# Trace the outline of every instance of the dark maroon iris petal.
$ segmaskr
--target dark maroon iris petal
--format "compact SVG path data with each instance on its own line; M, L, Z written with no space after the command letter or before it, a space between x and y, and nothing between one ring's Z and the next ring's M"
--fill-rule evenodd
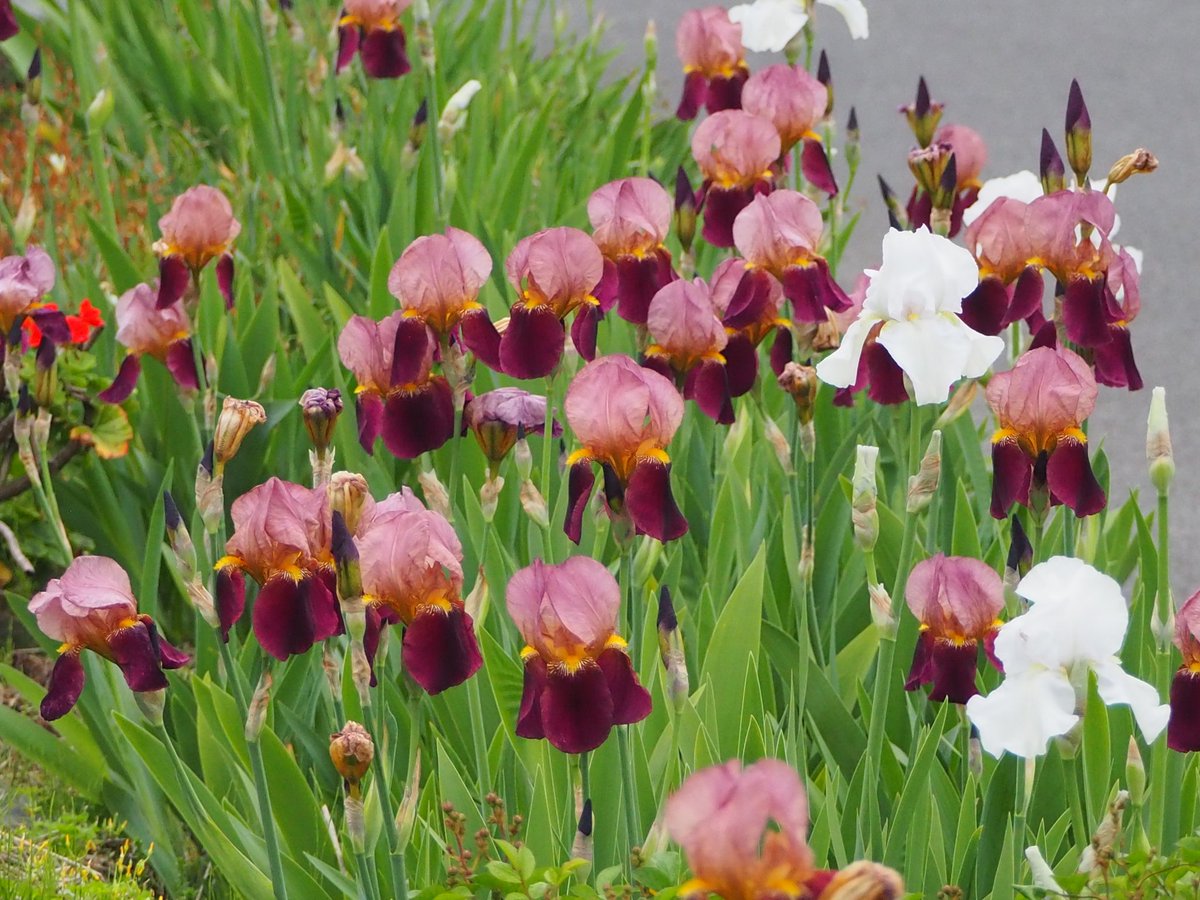
M254 605L252 616L254 634L264 649L278 660L284 661L291 655L304 653L316 643L339 632L340 624L336 601L323 579L307 575L297 582L284 574L270 579L261 589Z
M335 73L341 72L350 62L358 51L360 42L360 30L356 25L338 27L338 48L335 69ZM341 15L345 15L344 9Z
M378 650L382 629L391 623L384 620L375 604L368 604L365 613L365 625L363 641L363 647L370 671L370 686L374 687L378 684L375 669L375 658Z
M185 295L192 273L182 258L175 256L165 256L160 259L159 266L159 275L160 281L156 304L156 309L164 309L179 301Z
M1063 302L1063 319L1068 339L1082 347L1094 348L1109 342L1111 338L1106 313L1105 291L1107 286L1102 278L1091 280L1083 278L1073 278L1068 284Z
M801 159L801 171L807 181L829 196L836 196L839 190L825 149L820 141L813 139L806 139L803 143L803 147Z
M1005 519L1013 503L1028 504L1032 472L1032 463L1014 437L1007 437L993 444L992 450L993 472L993 484L990 514L997 519Z
M979 187L971 187L956 194L952 205L950 225L947 236L953 239L960 231L963 224L963 215L966 209L975 203L978 198L979 192Z
M932 202L929 194L920 188L914 187L905 209L909 229L915 230L923 226L929 228L932 212Z
M595 478L591 460L585 458L571 466L569 476L569 488L566 518L564 524L564 532L574 544L579 544L581 536L583 515L591 496Z
M531 306L520 302L512 307L509 324L499 342L499 361L501 371L515 378L530 379L548 376L556 369L562 357L565 344L565 336L563 324L550 306L542 304Z
M60 654L51 673L46 693L40 705L40 715L47 721L53 721L63 716L73 708L81 695L85 681L85 674L80 658L80 650L73 649Z
M827 321L826 310L841 311L849 307L851 302L833 279L824 260L819 260L803 266L791 266L784 272L782 280L785 296L791 301L794 317L799 321L815 323Z
M993 627L985 635L983 641L983 647L985 656L989 663L998 671L1004 675L1004 669L1003 664L995 652L995 641L999 631L999 627ZM1032 551L1030 551L1030 559L1032 559ZM1013 520L1016 521L1015 515Z
M227 310L233 309L234 303L233 285L235 272L234 258L231 254L225 253L219 258L216 269L218 287L223 298Z
M883 345L876 342L870 342L864 347L863 356L865 360L868 383L868 396L877 403L889 405L902 403L909 399L904 383L904 374Z
M619 275L616 261L605 258L602 276L600 281L593 290L593 294L599 302L602 312L607 313L616 304L619 290Z
M481 307L467 311L460 320L459 328L463 343L477 358L494 371L502 371L501 354L502 338L492 321L486 309Z
M199 389L199 382L191 338L176 341L168 346L165 355L165 365L180 388L186 391L195 391Z
M1073 510L1077 516L1083 517L1097 513L1104 508L1106 501L1105 493L1096 479L1091 467L1086 443L1071 437L1062 436L1059 440L1047 463L1046 479L1052 500L1063 504Z
M708 80L705 104L709 113L713 113L730 109L740 109L743 86L749 77L749 73L745 69L735 71L731 77L717 76Z
M71 328L67 321L65 314L58 310L44 307L29 312L28 317L32 319L42 333L43 339L51 344L57 345L68 344L71 340Z
M702 237L711 245L722 248L730 248L734 246L733 231L733 223L739 213L747 207L757 193L753 187L727 189L710 184L704 192Z
M135 354L129 354L124 358L116 376L110 386L98 394L99 399L106 403L117 404L124 402L131 394L135 386L141 371L140 358Z
M756 323L766 316L773 314L770 301L775 279L771 274L761 269L746 269L725 311L722 321L726 328L737 330L745 328Z
M960 317L970 327L981 334L998 335L1009 319L1010 299L1007 289L997 277L989 276L982 279L972 293L963 299Z
M596 356L598 324L604 319L604 312L600 306L590 303L584 303L577 311L571 327L571 339L580 357L589 362L594 360Z
M669 253L661 249L643 257L623 256L616 263L617 279L616 299L618 315L632 324L644 325L647 321L648 307L655 294L663 287L675 279Z
M719 424L729 425L734 421L734 412L728 377L723 363L712 360L703 360L688 371L683 390L683 398L695 400L702 412Z
M608 736L614 723L613 700L604 671L593 662L588 661L572 674L555 668L548 671L540 698L541 724L545 736L555 748L568 753L580 753L594 750L602 744Z
M384 443L392 454L401 459L415 459L425 452L438 449L454 435L454 411L452 391L446 379L436 375L425 385L413 392L398 392L388 396L382 416L382 436Z
M619 725L636 723L648 717L652 709L651 695L639 682L628 653L620 649L610 648L603 651L597 659L597 664L604 674L612 701L612 716L614 724Z
M136 692L160 690L167 687L167 680L162 671L156 637L147 624L140 621L135 625L118 629L109 636L108 643L114 660L120 668L130 689Z
M375 442L382 430L382 423L384 408L383 400L377 394L370 392L364 392L356 395L355 401L358 437L360 444L368 454L372 454Z
M1130 332L1125 326L1110 326L1111 341L1094 349L1093 358L1096 380L1101 384L1113 387L1126 387L1131 390L1140 390L1144 384L1134 358Z
M541 697L546 685L547 677L547 667L541 657L534 655L525 662L522 697L516 723L515 732L518 736L531 739L541 739L546 737L542 724Z
M1170 749L1180 752L1191 752L1200 751L1200 677L1185 667L1178 670L1174 676L1170 690L1170 716L1167 729L1167 742ZM43 702L43 718L51 718L45 714L45 702Z
M145 625L149 632L154 653L163 669L171 670L181 668L191 661L190 656L172 645L159 633L156 625L150 616L144 614L139 616L140 621Z
M448 612L435 609L418 613L404 632L402 658L407 671L427 693L433 695L464 682L482 666L482 659L473 628L471 617L461 608L454 607Z
M742 396L752 389L758 374L758 355L755 347L748 337L739 333L730 336L722 353L726 361L724 367L728 383L730 397Z
M683 536L688 530L688 524L677 505L670 488L670 464L651 458L643 458L636 463L626 486L625 502L632 521L639 531L665 543Z
M788 362L792 362L793 352L793 339L790 327L780 326L776 329L770 352L770 367L777 377L782 374ZM757 354L754 361L757 367Z
M1032 339L1028 349L1030 350L1042 347L1055 348L1058 343L1057 329L1055 323L1050 320L1045 320L1035 328L1031 326Z
M836 406L846 408L853 408L855 400L854 396L855 390L851 387L840 388L835 391L832 403Z
M1041 311L1044 289L1043 277L1039 268L1035 266L1028 266L1021 273L1013 287L1011 299L1005 325L1018 321L1028 319Z
M976 675L978 655L977 642L970 641L960 645L937 639L929 630L923 630L920 635L914 656L913 664L905 684L906 690L912 691L925 684L931 684L930 700L937 702L949 701L954 703L963 704L978 692L976 685Z
M11 0L0 0L0 41L4 41L16 35L19 31L19 25L16 19ZM43 718L49 718L44 715Z
M689 121L695 118L701 108L705 105L708 94L708 80L701 71L693 71L686 73L681 99L676 111L677 118L684 121Z
M418 383L425 374L425 363L430 344L433 338L424 320L415 316L401 317L394 338L392 364L390 374L390 386L397 387Z
M653 371L661 375L674 383L676 380L676 374L670 363L669 359L663 356L654 355L644 357L639 361L642 367Z
M216 609L218 616L221 640L227 643L230 630L240 619L244 612L245 604L245 575L240 569L224 568L218 571L216 578Z
M401 77L412 69L406 54L406 40L404 30L398 25L391 29L376 28L368 30L361 43L360 49L364 72L370 77L381 79Z

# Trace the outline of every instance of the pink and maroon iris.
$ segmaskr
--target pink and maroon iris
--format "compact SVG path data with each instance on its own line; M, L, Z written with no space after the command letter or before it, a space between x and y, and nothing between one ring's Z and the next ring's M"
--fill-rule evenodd
M991 660L991 646L999 625L997 617L1004 606L1004 590L1001 578L991 567L979 560L963 557L949 557L940 554L916 564L905 588L906 601L921 625L913 662L905 686L910 691L926 684L931 685L930 700L963 704L978 692L976 688L977 663L981 644Z
M566 753L582 753L595 749L605 742L613 726L639 722L651 712L651 697L638 680L622 638L615 633L621 598L620 586L603 565L588 557L573 557L558 566L538 561L514 574L505 593L508 611L527 645L521 653L524 663L524 686L515 731L521 738L546 739L556 748Z
M1179 752L1200 752L1200 591L1190 597L1177 612L1175 642L1182 654L1182 664L1174 675L1170 691L1170 717L1167 730L1168 747Z
M347 0L338 21L338 47L335 70L340 73L357 55L361 55L363 70L368 77L381 79L401 77L412 69L406 54L406 36L400 17L412 0Z
M740 110L727 110L712 115L697 128L692 139L692 154L704 177L699 204L703 214L702 236L713 246L725 248L734 246L733 222L756 194L768 193L773 189L775 176L774 167L782 152L780 136L771 120Z
M725 8L717 5L685 12L676 31L676 49L683 66L685 79L682 96L675 115L682 120L692 120L702 108L711 113L740 107L743 88L749 75L741 38L741 26L731 21Z
M36 616L39 628L50 638L62 642L40 710L47 722L64 716L74 707L84 688L85 674L80 655L84 649L90 650L119 666L130 689L136 692L160 691L168 686L163 670L183 667L190 659L161 636L150 616L138 612L128 575L115 560L98 556L83 556L74 560L60 578L52 579L45 588L31 599L28 610Z

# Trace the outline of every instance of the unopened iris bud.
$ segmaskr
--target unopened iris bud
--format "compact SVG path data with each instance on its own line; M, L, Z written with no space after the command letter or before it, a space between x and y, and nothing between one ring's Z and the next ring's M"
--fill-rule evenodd
M593 841L592 837L593 825L593 813L591 799L585 798L578 822L577 829L571 852L571 859L582 859L592 863L593 857Z
M690 683L681 636L675 611L668 586L663 585L660 591L657 621L657 627L661 659L666 673L667 696L678 710L685 701L690 691Z
M815 367L789 361L777 378L777 382L781 388L792 396L796 406L799 420L802 425L812 422L815 402L819 385Z
M214 444L210 441L207 446L203 457L197 469L195 491L196 489L196 504L206 531L211 534L216 532L224 513L223 473L214 467Z
M1034 885L1057 896L1066 896L1065 892L1058 882L1052 869L1037 846L1030 846L1025 851L1025 857L1029 865Z
M1004 579L1006 586L1014 590L1018 581L1027 574L1033 563L1033 547L1022 526L1020 518L1014 514L1011 518L1011 540L1005 568Z
M221 468L236 455L245 437L253 427L266 421L266 414L263 406L255 401L226 397L216 423L212 446L217 468Z
M319 453L323 453L331 443L337 420L343 409L343 404L339 389L313 388L304 392L299 402L302 409L305 427L314 446Z
M1165 389L1160 386L1154 388L1148 418L1146 450L1151 481L1160 495L1168 492L1175 473L1175 466L1165 401Z
M347 721L341 731L330 736L329 754L335 769L350 789L357 790L357 785L367 773L374 758L375 750L373 740L369 732L361 725L353 721Z
M478 570L476 580L470 592L463 600L465 612L469 615L478 628L483 619L489 606L490 595L485 575L482 566Z
M934 209L948 209L953 206L957 184L955 155L950 143L934 143L922 148L911 151L908 158L909 167L920 189L928 195Z
M341 515L350 534L356 533L370 491L366 479L360 474L341 471L333 474L327 488L331 510Z
M824 117L828 117L832 113L834 106L834 87L832 79L831 70L826 51L823 48L819 56L816 79L827 89L827 101L824 113Z
M34 397L38 406L42 408L49 408L53 403L57 385L56 348L53 342L44 338L39 345L35 358Z
M697 220L697 208L695 192L684 167L680 166L677 171L675 186L674 217L674 227L682 248L685 252L691 249L695 236Z
M40 102L41 90L42 56L40 47L34 50L27 72L25 91L25 98L28 103L36 105Z
M441 481L436 472L432 470L426 470L418 473L418 481L423 491L425 500L429 508L443 516L448 521L452 521L453 513L451 508L449 494L446 487Z
M1070 88L1065 123L1067 159L1081 186L1085 184L1092 160L1092 131L1089 113L1077 80L1073 80Z
M787 438L777 424L769 417L765 417L764 422L764 435L774 451L785 473L789 475L794 474L794 468L792 462L792 453L791 446Z
M357 547L342 515L335 510L331 516L332 529L331 550L335 563L337 575L337 594L343 604L361 603L362 593L361 565Z
M930 505L938 487L941 463L941 449L942 433L938 430L934 430L925 453L921 460L918 472L909 479L906 510L910 515L920 512Z
M428 101L423 99L415 115L409 131L408 138L402 153L402 164L406 170L415 166L420 149L424 141L427 128L428 112Z
M860 148L861 134L857 117L856 108L852 107L849 116L846 127L846 138L845 151L847 162L852 171L857 168L860 155Z
M1144 148L1140 148L1122 157L1111 167L1107 179L1108 184L1113 185L1120 184L1136 174L1148 174L1156 171L1158 164L1157 158L1148 150Z
M928 147L932 141L943 112L944 104L931 99L926 82L923 76L919 78L915 103L900 107L900 111L904 114L919 146L923 148Z
M1065 166L1052 137L1047 129L1043 129L1042 136L1040 159L1040 176L1044 193L1049 194L1065 189Z
M193 542L172 495L169 491L163 491L165 525L168 541L181 572L187 578L197 573L197 560Z
M439 119L438 128L439 137L444 142L448 142L466 123L469 104L482 87L481 83L475 79L471 79L456 91L447 102Z
M1125 769L1126 781L1129 790L1130 804L1136 809L1142 806L1145 794L1146 780L1146 773L1143 760L1136 739L1130 736Z
M837 873L829 883L821 894L822 900L897 900L905 894L903 880L898 872L880 864L868 861L859 861L851 864Z
M852 481L852 520L856 545L863 551L873 551L878 538L879 522L877 506L876 466L879 452L879 447L860 444L857 449L856 463Z
M888 213L889 227L896 230L905 230L906 216L902 213L899 202L894 192L884 178L880 174L877 179L881 194Z
M965 414L970 409L978 390L979 382L975 379L969 379L962 382L954 389L946 408L938 417L934 424L935 428L944 430L946 426Z
M34 193L30 191L24 195L18 209L17 214L14 218L13 227L14 236L18 244L23 243L28 239L32 232L37 218L38 206Z
M104 127L111 118L115 105L114 94L107 88L102 88L97 93L86 111L86 122L89 130L97 132Z

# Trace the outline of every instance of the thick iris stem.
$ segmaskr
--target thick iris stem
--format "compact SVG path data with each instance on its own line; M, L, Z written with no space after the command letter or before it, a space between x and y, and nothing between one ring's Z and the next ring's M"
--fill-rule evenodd
M276 826L273 815L260 743L257 739L247 742L253 771L260 818L262 825L271 874L273 892L276 900L286 900L287 894Z
M365 852L361 849L355 849L354 854L357 866L358 874L360 900L374 900L379 896L372 876L372 872Z
M371 704L374 708L365 712L374 712L374 741L377 748L374 763L377 782L377 789L389 852L389 860L391 872L391 896L403 900L407 897L407 883L405 867L404 848L399 846L399 840L390 788L390 775L387 764L386 715L383 696L381 691L377 703Z
M1076 550L1076 515L1069 509L1064 506L1063 511L1064 520L1063 523L1063 547L1064 555L1071 557L1075 556Z
M641 835L640 820L637 799L636 774L634 770L630 744L629 725L617 726L620 763L622 778L628 847L632 848ZM629 654L636 672L638 668L638 649L641 641L637 637L641 630L642 621L637 612L637 590L634 583L634 540L625 548L622 561L623 579L627 595L627 606L629 617ZM632 879L632 860L627 856L627 866Z
M545 563L553 563L552 552L553 520L555 509L551 492L552 487L553 451L554 437L553 432L555 393L557 370L546 377L546 405L543 429L542 454L540 473L540 489L547 513L547 524L544 529L544 540L543 555Z
M33 443L32 451L35 458L38 473L30 473L30 485L42 513L51 524L60 548L63 552L62 563L69 566L74 557L73 550L68 539L54 491L45 448L35 439Z
M1024 760L1023 770L1018 774L1015 792L1013 845L1014 853L1014 873L1020 872L1024 863L1024 849L1028 846L1027 835L1027 814L1036 773L1037 757L1032 757ZM1067 781L1075 785L1075 771L1073 766L1068 766ZM1075 790L1075 799L1078 800L1078 788L1076 783Z
M1149 841L1165 853L1167 808L1172 803L1169 793L1172 785L1179 785L1179 780L1169 778L1168 767L1183 758L1169 749L1164 741L1158 741L1154 747L1149 806L1151 815ZM1158 540L1157 555L1157 587L1154 618L1160 628L1166 628L1174 611L1170 588L1169 547L1169 493L1164 491L1158 494L1157 521ZM1169 643L1156 634L1155 638L1157 651L1155 665L1156 685L1161 694L1169 694L1173 668Z

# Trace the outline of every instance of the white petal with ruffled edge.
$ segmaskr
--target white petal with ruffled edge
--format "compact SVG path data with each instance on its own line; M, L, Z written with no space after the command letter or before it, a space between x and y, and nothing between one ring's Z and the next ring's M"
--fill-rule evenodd
M912 382L915 403L920 406L944 402L948 397L951 386L965 375L980 376L1004 349L1003 338L978 334L955 316L939 314L905 321L890 321L882 328L877 339ZM986 359L981 371L979 363Z
M1036 669L1009 677L995 690L987 695L977 695L969 699L966 708L968 717L978 730L982 747L997 759L1006 751L1027 759L1045 754L1050 740L1068 732L1079 719L1074 713L1075 693L1066 675L1058 670Z
M752 3L734 6L729 11L730 20L741 25L743 47L754 52L780 52L807 25L808 17L801 0L756 0Z
M862 316L851 324L843 336L839 348L816 365L816 372L819 380L838 388L845 388L854 384L858 376L859 363L867 337L874 325L881 320L876 316L867 314Z
M820 3L836 9L843 17L853 39L868 39L869 33L868 12L861 0L816 0Z
M1157 690L1151 685L1125 672L1116 657L1094 663L1093 670L1096 675L1098 693L1107 705L1124 704L1130 707L1146 741L1153 742L1167 725L1170 714L1170 706L1162 703Z
M1053 636L1038 659L1045 665L1069 667L1079 662L1090 662L1108 659L1120 651L1128 626L1129 614L1120 586L1115 580L1078 559L1056 555L1031 569L1018 585L1015 592L1033 604L1030 613L1013 621L1029 618L1028 628Z
M1011 175L986 180L980 188L976 201L963 212L963 225L968 226L981 216L994 201L1000 198L1008 198L1028 203L1043 195L1043 190L1040 178L1030 170L1022 170Z

